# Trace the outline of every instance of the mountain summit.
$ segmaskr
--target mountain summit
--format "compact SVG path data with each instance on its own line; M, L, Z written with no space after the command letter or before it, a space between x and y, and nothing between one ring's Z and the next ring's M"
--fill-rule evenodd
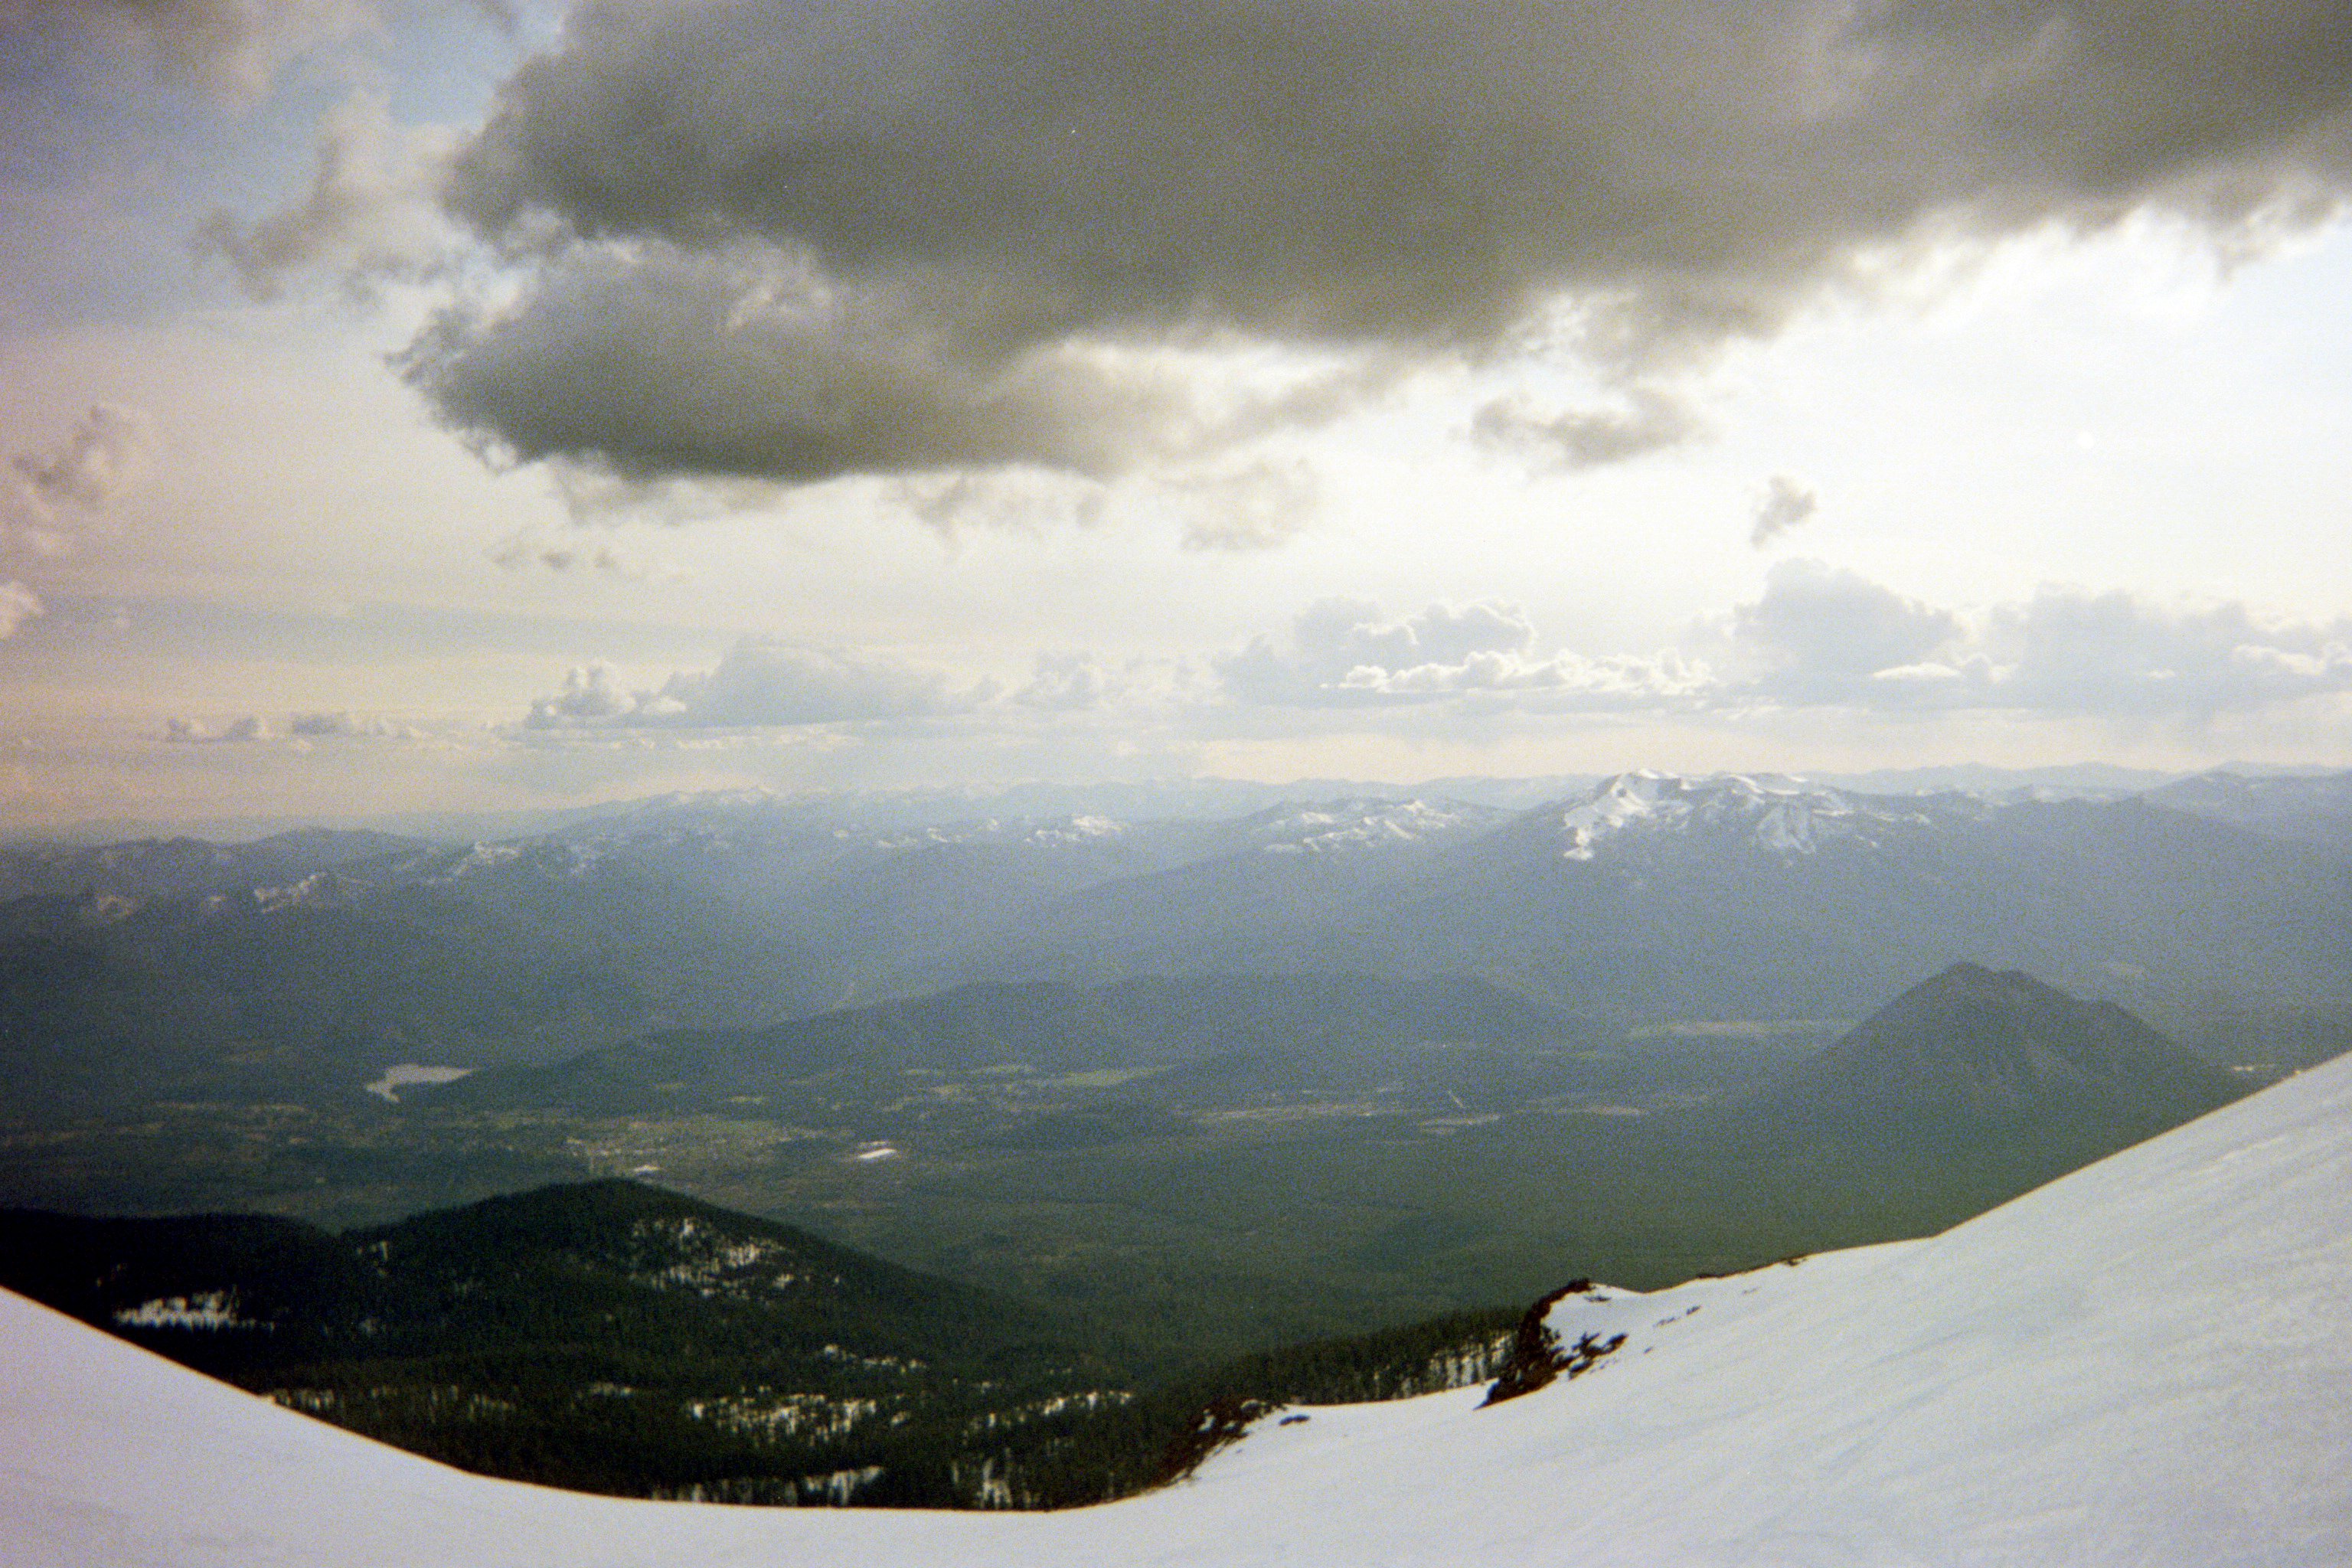
M1961 963L1911 988L1761 1097L1781 1110L1835 1119L1948 1118L1973 1123L2059 1123L2078 1133L2144 1134L2211 1110L2243 1092L2227 1072L2200 1058L2113 1002L2085 1002L2023 973Z

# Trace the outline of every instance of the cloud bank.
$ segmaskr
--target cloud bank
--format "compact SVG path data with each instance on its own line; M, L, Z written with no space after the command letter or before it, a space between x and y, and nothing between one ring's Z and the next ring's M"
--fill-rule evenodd
M1024 462L1098 473L1198 443L1197 410L1111 351L1121 345L1249 341L1479 356L1505 348L1557 299L1576 300L1580 346L1620 377L1639 377L1734 334L1768 332L1865 253L1929 234L1995 237L2053 221L2089 228L2151 205L2221 229L2334 205L2352 171L2352 29L2325 0L2252 0L2224 7L2175 1L1656 0L1605 5L1532 0L701 0L674 7L583 3L556 48L520 66L452 169L449 209L508 255L536 258L521 293L499 304L453 306L411 349L406 372L446 423L515 459L561 455L632 474L724 474L784 480ZM1565 461L1599 460L1677 434L1638 405L1628 416L1571 416L1549 423ZM1540 437L1545 419L1503 409L1495 421Z
M1707 673L1671 655L1589 659L1568 652L1538 655L1536 629L1517 608L1503 605L1433 605L1394 621L1382 620L1377 605L1335 598L1312 606L1296 620L1286 647L1262 637L1215 663L1225 694L1244 703L1304 708L1422 705L1465 698L1504 698L1549 708L1628 709L1671 705L1706 689Z
M711 670L676 672L655 689L627 690L612 667L599 662L569 670L562 691L534 703L523 728L545 731L625 729L698 730L863 723L941 717L969 710L996 696L994 685L984 681L957 686L945 676L887 661L759 638L743 638L728 650Z
M1450 705L1481 710L1709 712L1736 715L1765 709L1843 710L1882 714L2003 710L2108 720L2203 720L2310 698L2352 694L2352 618L2322 623L2264 619L2240 605L2165 608L2123 595L2046 587L2029 599L1969 615L1907 597L1854 573L1807 559L1775 565L1760 595L1669 650L1601 657L1542 648L1536 626L1508 605L1434 606L1390 621L1371 604L1328 600L1300 615L1285 641L1262 637L1214 662L1222 697L1230 703L1298 710Z

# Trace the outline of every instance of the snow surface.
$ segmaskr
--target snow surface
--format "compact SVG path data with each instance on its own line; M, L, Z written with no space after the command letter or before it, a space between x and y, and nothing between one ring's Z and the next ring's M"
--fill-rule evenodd
M589 1498L465 1476L313 1422L211 1382L17 1298L0 1293L0 1559L13 1565L362 1568L654 1568L654 1564L1055 1568L1189 1563L1337 1568L1528 1564L1643 1565L2147 1564L2338 1567L2352 1561L2352 1058L2285 1082L1934 1238L1837 1253L1646 1295L1606 1289L1558 1303L1549 1320L1564 1338L1628 1336L1585 1374L1486 1410L1476 1389L1266 1422L1184 1486L1128 1502L1058 1515L756 1510Z
M400 1089L420 1085L437 1086L459 1080L476 1071L472 1067L404 1063L390 1067L375 1079L363 1086L366 1091L391 1102L397 1103Z
M1261 852L1269 855L1320 855L1419 844L1493 826L1502 813L1445 801L1360 799L1279 808L1254 824L1250 834Z
M1563 859L1590 862L1603 847L1635 839L1706 833L1738 839L1782 861L1814 855L1824 843L1845 841L1867 847L1879 846L1892 834L1923 829L1955 815L1974 815L1982 803L1891 799L1855 795L1790 778L1727 774L1693 779L1643 769L1606 779L1587 799L1560 810L1557 823Z

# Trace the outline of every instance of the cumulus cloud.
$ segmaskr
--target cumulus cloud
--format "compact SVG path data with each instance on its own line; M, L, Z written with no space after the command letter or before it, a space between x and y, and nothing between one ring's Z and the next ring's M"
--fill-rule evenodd
M278 297L294 273L328 264L344 267L354 279L419 269L451 238L431 199L448 136L396 126L383 93L360 89L328 111L319 123L313 172L309 184L292 203L250 221L216 208L200 224L190 243L200 257L216 257L227 264L244 294L261 302Z
M1412 704L1506 693L1554 707L1642 707L1665 704L1706 689L1706 671L1672 656L1587 658L1570 653L1536 654L1536 629L1516 607L1497 605L1433 605L1394 621L1382 620L1377 605L1335 598L1312 606L1295 620L1287 647L1263 637L1216 662L1223 689L1229 697L1250 703L1294 707Z
M2151 605L2122 594L2097 595L2055 588L2042 590L2023 605L2000 607L1990 618L1984 643L1991 674L1978 700L2048 710L2141 715L2211 715L2311 696L2352 691L2352 618L2318 623L2263 619L2238 603L2188 609Z
M1018 355L975 358L931 334L906 302L875 290L835 286L814 274L804 258L758 245L734 245L714 255L659 243L576 247L551 267L520 301L497 310L461 303L445 308L397 360L401 371L447 422L502 462L573 457L631 480L751 476L784 480L1024 463L1102 475L1129 467L1146 436L1176 423L1185 404L1176 383L1098 344L1047 343Z
M813 7L793 0L709 0L688 7L583 4L554 49L522 64L452 170L450 209L496 245L545 258L520 298L502 310L453 310L412 351L410 374L451 425L520 459L562 453L631 472L730 473L798 481L840 473L1031 462L1089 471L1200 439L1187 404L1079 352L1089 345L1245 340L1482 354L1507 342L1548 300L1579 300L1583 349L1623 369L1668 365L1731 334L1767 332L1861 257L1927 234L2000 235L2053 220L2089 227L2153 205L2221 229L2335 204L2352 168L2352 32L2319 0L2259 0L2221 7L2155 0L1655 1L1600 6L1538 0L1235 0L1196 6L1138 0L891 0ZM1549 419L1566 460L1603 460L1673 438L1673 424L1639 408ZM1491 420L1539 436L1546 417L1503 410Z
M298 740L339 739L421 739L423 733L412 726L380 718L357 715L342 710L300 712L289 716L284 733Z
M1122 682L1096 658L1082 653L1039 654L1034 662L1031 678L1011 694L1011 700L1019 706L1057 711L1076 711L1099 707L1117 691Z
M562 691L535 702L523 726L534 730L764 728L935 718L967 711L997 695L989 681L958 686L944 675L885 661L759 638L744 638L729 649L710 671L677 671L655 689L629 690L609 665L596 663L569 670Z
M257 715L245 715L215 727L197 720L182 717L168 718L164 722L163 738L167 742L185 744L247 744L266 742L276 738L275 732L266 720Z
M2046 587L2023 603L2000 605L1967 616L1905 596L1853 573L1800 559L1776 565L1759 599L1734 609L1728 626L1738 658L1717 699L1728 705L1755 700L1892 710L2006 710L2095 717L2199 719L2315 696L2352 692L2352 618L2316 623L2262 617L2240 603L2187 608L2154 605L2127 594Z
M0 583L0 641L15 636L26 621L44 613L44 605L36 594L23 583L11 580Z
M1635 388L1624 408L1596 407L1558 412L1540 412L1522 399L1500 399L1482 406L1473 417L1473 436L1488 444L1508 446L1537 454L1559 468L1575 470L1624 461L1683 442L1696 432L1696 420L1682 404L1655 388Z
M2169 609L2124 595L2046 588L2029 600L1964 614L1910 597L1856 574L1808 559L1776 564L1759 597L1695 630L1679 648L1608 655L1546 649L1525 614L1507 605L1437 605L1391 620L1370 603L1334 598L1309 607L1282 641L1262 637L1214 661L1218 693L1230 702L1297 709L1448 704L1475 711L1750 711L1759 707L1888 712L2008 711L2116 720L2172 719L2189 722L2315 697L2352 694L2352 618L2320 623L2265 618L2237 604Z
M1961 635L1963 624L1955 613L1906 598L1856 574L1811 560L1792 560L1773 566L1759 601L1736 607L1732 616L1733 640L1762 668L1759 689L1797 701L1832 701L1853 697L1878 671L1923 664Z
M1819 508L1818 493L1792 477L1780 474L1769 479L1765 493L1755 507L1749 540L1754 548L1761 549L1784 533L1810 520Z

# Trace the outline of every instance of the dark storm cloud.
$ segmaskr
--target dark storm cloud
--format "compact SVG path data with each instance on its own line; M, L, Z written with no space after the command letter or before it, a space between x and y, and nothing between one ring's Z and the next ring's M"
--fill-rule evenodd
M1046 368L1077 342L1244 338L1479 354L1505 342L1545 299L1577 296L1583 347L1627 371L1774 326L1864 247L1929 231L1995 234L2053 218L2092 226L2151 203L2223 225L2291 203L2330 204L2346 178L2352 23L2341 4L2141 0L1990 4L1512 0L708 0L677 6L583 4L558 49L520 68L456 167L447 200L480 234L551 258L539 283L502 312L451 315L418 346L409 370L451 423L521 458L561 452L632 470L782 477L1021 461L1098 469L1195 436L1180 403L1123 395L1118 374ZM1609 456L1672 433L1639 423L1626 430L1564 426L1565 450ZM624 247L567 256L583 240Z
M581 247L544 276L524 310L489 316L451 307L408 348L399 365L451 424L476 435L509 461L583 455L628 478L751 475L786 479L1025 461L1092 473L1119 468L1144 431L1161 426L1171 392L1149 377L1118 377L1084 353L1044 352L982 368L929 341L919 318L894 300L850 295L767 253L736 248L712 256L659 245Z

